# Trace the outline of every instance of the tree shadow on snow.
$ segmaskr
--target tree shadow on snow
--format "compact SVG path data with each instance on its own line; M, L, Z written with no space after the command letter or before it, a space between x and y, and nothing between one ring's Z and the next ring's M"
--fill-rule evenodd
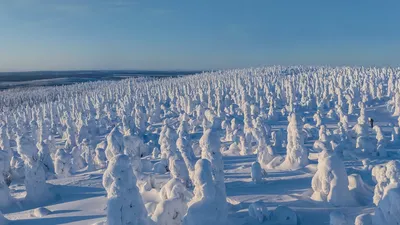
M310 188L311 181L312 177L303 177L305 178L300 178L286 179L270 181L265 181L259 184L255 184L252 182L235 181L226 183L226 188L227 196L232 197L232 196L249 195L265 195L272 194L270 195L287 194L292 194L299 193L299 191L303 191Z
M54 194L54 196L41 202L33 203L24 202L22 199L20 202L13 205L2 210L3 213L11 213L28 210L34 209L38 207L45 207L59 203L64 203L84 199L96 197L101 196L105 196L106 194L105 190L102 188L88 187L84 187L64 185L50 185L50 192Z
M10 221L9 225L20 225L35 224L46 225L63 224L92 219L97 219L105 216L101 215L93 215L91 216L76 216L66 217L46 218L24 219L14 221Z
M223 156L224 165L227 165L241 163L254 162L256 159L256 155L250 155L246 156Z
M90 198L101 196L105 196L106 192L104 188L90 187L73 186L55 185L53 188L53 192L58 194L57 198L58 196L57 200L63 202L63 203L73 201Z
M55 210L50 214L57 214L70 213L82 211L80 210Z
M223 175L225 175L225 179L247 179L251 178L250 174L248 173L233 173L227 172Z

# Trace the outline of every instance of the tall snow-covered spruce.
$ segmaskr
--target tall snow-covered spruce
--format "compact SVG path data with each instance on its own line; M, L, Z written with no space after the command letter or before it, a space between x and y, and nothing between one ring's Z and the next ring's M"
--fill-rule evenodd
M304 139L302 131L302 122L299 116L293 113L288 117L289 122L287 130L288 132L287 137L286 156L285 161L277 168L284 169L289 169L289 170L302 168L309 164L308 154L308 150L304 146Z
M226 191L224 179L224 166L220 149L221 149L221 145L219 133L216 127L218 125L213 125L215 126L205 131L203 135L200 140L200 144L202 151L202 159L207 159L211 164L213 178L216 188L216 198L218 199L216 203L217 205L218 215L219 215L216 222L219 224L225 224L227 217L227 212Z

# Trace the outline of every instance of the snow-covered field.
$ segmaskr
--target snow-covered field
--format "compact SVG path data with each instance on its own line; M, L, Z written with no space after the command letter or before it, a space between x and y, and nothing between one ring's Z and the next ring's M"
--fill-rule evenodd
M145 78L83 83L66 86L1 91L0 98L0 225L52 224L167 225L257 225L301 225L400 224L400 154L400 68L324 67L278 67L269 67L212 72L178 78L162 79L149 79Z

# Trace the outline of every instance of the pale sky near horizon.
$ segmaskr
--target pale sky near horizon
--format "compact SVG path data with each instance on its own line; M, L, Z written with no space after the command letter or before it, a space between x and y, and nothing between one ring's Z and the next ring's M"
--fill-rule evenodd
M0 71L65 70L108 69L186 70L252 67L266 65L333 65L400 66L399 56L400 50L400 1L396 0L373 1L365 0L338 0L334 1L312 0L247 0L113 0L0 0Z

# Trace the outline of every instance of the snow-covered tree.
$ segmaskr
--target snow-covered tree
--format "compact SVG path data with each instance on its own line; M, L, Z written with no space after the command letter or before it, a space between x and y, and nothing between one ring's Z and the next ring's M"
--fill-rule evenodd
M285 169L296 169L301 168L309 164L308 155L308 150L303 146L304 140L302 130L302 123L300 117L293 113L287 118L289 119L287 140L287 144L286 148L287 152L285 160L280 166L280 168Z
M103 185L107 192L107 224L112 225L124 225L128 224L135 225L144 225L148 224L149 220L147 216L147 212L138 188L136 184L136 179L131 166L129 157L125 155L115 155L110 161L106 171L104 172L103 179Z
M74 148L73 146L71 153L72 161L72 165L71 172L77 172L77 171L82 169L86 167L86 162L82 156L82 151L80 147L79 146L75 146Z
M367 214L362 214L357 216L355 220L355 225L373 225L372 221L372 217L371 214L365 213Z
M321 125L320 127L319 134L319 139L314 142L313 147L314 150L319 152L328 147L329 149L330 147L330 138L327 134L327 131L325 125Z
M377 146L376 147L376 155L378 155L380 157L387 157L386 147L387 141L386 141L381 129L379 126L375 125L373 128L373 129L376 133Z
M10 221L4 217L4 216L0 210L0 223L1 225L5 225L9 224Z
M74 126L73 126L71 121L68 118L66 125L66 130L64 134L64 139L66 140L65 145L65 149L71 150L74 146L77 146L77 142L76 140Z
M241 155L248 155L252 154L252 146L251 144L252 140L252 136L250 132L246 132L245 134L240 136L240 141L239 143L240 147L239 147L241 151L240 152Z
M216 196L217 192L216 187L213 181L212 170L211 163L205 159L201 159L196 162L195 168L195 175L194 184L195 186L193 199L189 202L188 207L187 213L182 220L184 225L192 225L215 224L223 224L220 217L225 215L220 215L221 211L220 207L221 205L220 201L221 199ZM225 204L227 202L222 202Z
M314 192L311 198L316 201L320 201L327 202L335 206L347 206L354 205L355 201L348 188L349 184L346 171L343 163L341 159L334 153L330 151L321 152L318 160L318 164L317 171L313 177L312 182L312 188Z
M115 126L112 130L107 136L107 146L105 150L106 156L108 161L112 159L115 156L119 154L123 154L124 150L123 136L119 131L118 126Z
M168 122L169 121L165 121L165 123L162 129L160 134L159 141L161 153L161 158L169 160L170 157L174 157L177 153L177 149L176 142L178 137L175 130L167 124Z
M0 128L0 148L2 151L6 151L8 155L9 161L13 155L12 149L11 149L9 137L7 133L7 129L6 125L1 125Z
M181 225L183 216L186 214L188 208L187 204L190 199L191 195L189 195L189 191L185 187L179 180L172 179L170 183L170 181L165 185L161 191L161 193L166 192L162 196L162 202L158 203L152 216L152 220L158 224L163 225ZM168 186L168 188L164 187Z
M86 165L86 171L93 171L96 167L95 162L94 160L96 156L95 149L94 150L89 140L87 139L83 139L83 140L79 147L81 149L83 158L84 158Z
M52 196L51 195L47 185L46 180L45 171L42 164L39 159L38 150L34 143L32 138L26 134L22 134L17 136L17 151L21 156L24 162L25 176L24 180L26 191L26 201L36 203L45 201Z
M169 167L171 174L172 178L174 178L178 179L187 187L191 186L191 181L189 175L188 169L184 161L173 157L171 157L169 161Z
M196 158L194 154L193 149L190 142L190 138L189 136L185 137L181 135L180 135L176 143L177 147L180 152L183 159L186 165L189 175L193 182L194 168L196 162Z
M212 128L205 131L199 142L202 150L201 157L202 155L202 159L206 159L211 162L213 178L217 189L217 193L218 203L219 204L218 208L220 217L219 218L219 223L225 223L227 215L226 192L224 178L222 155L220 151L221 147L220 138L218 132L216 128Z
M282 148L282 130L280 129L276 131L272 131L271 134L271 138L272 146L276 151L280 151Z
M372 177L376 184L374 190L373 202L376 206L382 198L385 187L389 184L389 180L386 176L386 166L378 165L372 169Z
M260 164L261 163L255 162L252 163L251 172L251 177L253 182L256 183L261 183L262 181L263 173L262 175L262 170Z
M386 164L386 176L389 180L389 184L385 188L382 197L377 206L375 210L375 213L372 219L374 224L400 224L400 217L398 216L400 212L400 187L399 183L400 179L400 162L393 160Z
M54 175L54 168L53 159L51 158L49 146L47 143L50 141L47 139L38 143L37 145L39 152L38 151L39 160L43 163L44 167L46 173L53 173Z
M56 173L58 177L67 177L71 175L72 165L72 156L69 154L63 149L59 149L56 154L55 159L55 164L54 162L55 168L55 173Z
M8 152L0 150L0 208L4 208L10 206L13 200L10 194L9 188L6 182L6 178L5 176L10 170L10 163L9 159Z
M138 130L139 135L143 135L145 133L146 127L146 123L147 119L145 109L143 106L137 106L135 109L135 119L134 119L136 126L137 132Z
M136 176L140 175L139 174L142 170L141 159L141 155L144 151L143 149L144 143L138 136L126 135L123 137L124 145L124 154L128 156L130 156L129 157L131 161L131 165L133 169Z
M97 168L101 169L106 168L107 164L106 162L107 160L105 152L106 146L107 146L107 142L105 141L103 141L98 144L97 145L95 151L94 162Z
M248 209L249 213L249 216L258 220L259 223L262 223L267 220L270 220L271 212L269 212L267 206L266 208L266 204L261 201L256 201L258 202L251 203Z
M347 225L349 224L347 219L343 213L336 211L332 212L331 212L329 216L330 218L329 225Z

